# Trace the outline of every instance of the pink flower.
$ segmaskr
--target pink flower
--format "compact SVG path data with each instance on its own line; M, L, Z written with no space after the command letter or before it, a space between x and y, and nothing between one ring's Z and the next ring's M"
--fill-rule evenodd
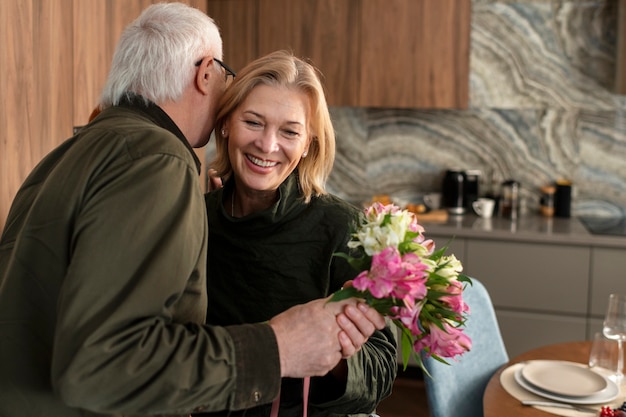
M387 247L380 253L373 255L372 262L370 270L361 272L353 281L353 286L360 291L364 291L368 290L375 298L384 298L390 295L394 287L394 281L397 279L396 276L400 270L401 259L399 253L395 247Z
M449 295L443 296L439 299L444 302L449 306L451 310L459 314L460 315L465 312L469 313L469 307L462 298L463 284L456 280L452 280L445 290Z
M419 234L421 235L417 238L417 242L421 244L427 251L428 255L432 254L434 252L435 248L435 242L431 239L426 240L422 234Z
M351 249L358 249L359 257L341 254L355 266L364 268L352 282L352 288L336 292L333 300L340 300L355 294L355 290L380 312L393 319L395 324L402 329L403 345L403 358L423 350L439 359L460 355L471 348L471 340L462 330L469 308L463 299L464 282L471 282L467 276L461 274L463 267L454 255L444 255L445 250L435 251L435 242L424 237L424 230L413 213L393 205L374 203L366 209L357 229L346 246ZM419 364L423 367L423 362L416 356Z
M404 307L395 307L391 310L393 314L392 318L398 320L410 331L412 335L417 336L421 335L423 332L419 325L419 317L424 303L415 303L414 299L407 297L403 299Z
M408 253L402 256L402 261L401 265L403 269L404 275L396 283L395 291L391 294L395 297L400 299L409 298L416 300L420 300L426 297L428 291L426 286L428 266L422 262L420 257L413 253Z
M412 232L417 232L420 234L420 238L421 238L418 242L424 241L423 234L425 230L423 226L418 223L416 218L414 217L416 216L412 216L412 220L410 224L409 225L408 230Z
M390 214L394 214L399 212L402 210L398 207L393 205L384 205L379 202L375 202L365 210L365 214L366 218L371 219L375 219L381 215Z
M419 351L427 347L429 348L428 355L436 355L442 357L452 358L457 355L461 355L467 351L471 350L471 340L467 335L463 333L462 329L452 326L445 322L443 322L444 331L434 324L430 326L430 333L424 337L416 341L414 345L414 350Z
M417 255L411 253L401 256L397 248L393 247L388 247L379 253L372 256L372 263L369 271L363 271L353 280L353 286L360 291L368 291L376 298L385 298L389 296L399 299L410 297L414 299L421 299L425 297L427 292L426 284L427 274L427 267Z

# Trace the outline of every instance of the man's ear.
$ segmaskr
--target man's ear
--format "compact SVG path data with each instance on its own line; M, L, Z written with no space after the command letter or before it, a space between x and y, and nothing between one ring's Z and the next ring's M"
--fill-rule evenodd
M211 78L216 74L209 71L211 70L210 66L213 65L213 58L204 58L200 64L196 73L195 82L196 88L204 94L209 94L210 90L209 85L210 87Z

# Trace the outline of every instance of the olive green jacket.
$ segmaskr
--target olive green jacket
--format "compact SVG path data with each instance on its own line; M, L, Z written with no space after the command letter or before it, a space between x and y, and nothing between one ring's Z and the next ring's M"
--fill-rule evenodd
M208 268L209 306L207 322L212 324L231 325L264 321L294 305L325 297L341 288L344 283L358 273L342 258L333 255L337 252L348 252L347 244L355 227L359 209L330 194L312 198L310 203L304 204L295 171L279 188L279 200L269 209L236 219L223 207L224 196L229 196L234 182L229 180L223 188L206 195L210 231L209 242ZM358 353L348 360L348 382L338 381L330 376L311 379L308 415L312 417L336 416L372 413L380 401L390 394L397 371L397 357L395 331L388 327L382 331L376 331ZM282 383L280 417L302 417L302 380L286 379ZM270 405L262 405L240 414L229 413L229 417L255 417L270 416Z
M94 121L45 157L29 176L17 194L0 241L0 417L48 417L154 415L187 415L195 410L241 409L272 401L280 387L280 368L276 340L270 327L264 324L224 327L204 326L207 302L206 281L207 222L203 194L199 185L199 162L180 130L159 107L136 100L103 111Z

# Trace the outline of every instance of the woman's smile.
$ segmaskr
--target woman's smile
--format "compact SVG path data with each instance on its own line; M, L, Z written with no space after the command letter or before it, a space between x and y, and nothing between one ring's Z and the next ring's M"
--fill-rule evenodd
M255 157L249 154L245 154L246 158L253 164L259 167L266 168L270 168L275 166L279 163L273 161L265 160Z

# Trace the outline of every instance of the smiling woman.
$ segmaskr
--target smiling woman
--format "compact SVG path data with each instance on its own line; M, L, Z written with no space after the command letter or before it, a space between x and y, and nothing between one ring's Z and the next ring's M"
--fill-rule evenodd
M207 268L210 299L207 317L209 323L222 325L261 322L296 304L327 296L338 290L357 273L343 259L333 255L338 252L350 252L347 243L359 212L357 208L326 192L325 183L334 162L335 138L321 83L314 67L286 52L276 52L251 63L240 72L222 98L216 122L216 158L212 165L217 175L225 180L224 186L206 195L207 211L210 230ZM283 379L280 397L275 403L244 411L247 417L268 416L272 409L285 416L302 415L306 410L312 416L373 413L381 400L390 394L397 370L395 333L375 311L361 306L372 315L372 324L380 318L383 330L355 326L351 344L343 353L344 358L328 375L309 379Z
M307 116L308 99L306 95L288 87L277 87L265 85L259 85L251 91L249 95L225 122L222 127L223 134L228 139L228 154L235 176L237 199L234 192L231 197L231 202L234 209L231 215L241 217L274 204L277 189L296 168L301 159L307 155L311 139L308 131Z

